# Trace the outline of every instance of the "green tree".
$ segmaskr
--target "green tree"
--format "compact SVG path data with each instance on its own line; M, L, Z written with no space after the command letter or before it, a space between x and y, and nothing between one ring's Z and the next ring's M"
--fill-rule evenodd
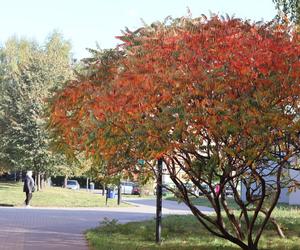
M51 151L49 146L50 138L46 129L47 119L47 99L51 97L53 92L62 87L64 83L72 77L70 50L70 45L59 33L55 32L49 36L43 47L35 42L23 39L19 40L15 38L9 39L1 50L1 60L0 64L1 72L1 85L0 110L1 114L0 121L1 132L0 143L0 154L1 160L5 166L12 170L18 170L33 169L37 174L37 182L40 183L40 175L46 176L54 172L57 160L57 156Z
M278 11L283 13L293 22L298 25L300 24L300 1L298 0L273 0L276 6L276 8ZM279 14L280 17L280 12Z

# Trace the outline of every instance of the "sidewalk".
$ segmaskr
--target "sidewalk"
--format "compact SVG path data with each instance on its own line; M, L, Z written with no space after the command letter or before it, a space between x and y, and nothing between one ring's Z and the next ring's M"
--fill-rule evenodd
M0 250L88 250L87 244L84 235L84 231L91 228L99 226L99 223L106 218L118 220L119 223L126 223L132 221L138 221L154 219L156 211L155 200L140 199L125 201L133 206L131 207L114 207L92 208L59 208L55 207L49 208L40 208L34 207L30 208L0 207ZM190 214L191 212L186 208L184 204L179 204L173 201L163 201L163 215L176 214ZM211 209L204 207L202 211L210 212Z
M169 215L174 214L183 215L192 214L192 213L188 206L187 206L183 203L179 203L176 201L163 200L162 203L162 214L165 215ZM125 199L123 202L139 207L140 210L144 211L151 211L154 215L156 212L156 200L154 199L142 199L144 198L138 199L133 199L129 198L131 199ZM198 209L205 213L212 213L214 210L212 208L203 206L196 206Z

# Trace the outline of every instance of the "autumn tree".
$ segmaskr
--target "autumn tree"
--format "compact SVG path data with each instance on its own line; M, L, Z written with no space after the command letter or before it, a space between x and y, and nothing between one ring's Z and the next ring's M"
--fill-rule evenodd
M121 171L125 169L130 170L140 158L144 160L143 169L155 171L156 159L162 159L176 187L173 192L186 203L200 223L215 236L228 240L244 249L258 250L259 241L268 221L272 222L280 235L284 236L280 227L271 215L278 201L283 186L296 187L299 183L289 177L289 170L298 168L294 162L299 153L299 135L300 53L299 36L285 25L273 23L252 23L238 19L215 17L208 19L204 16L199 18L168 19L164 22L143 27L133 32L126 30L120 38L123 43L115 52L121 51L123 55L116 60L101 61L92 66L96 73L91 77L73 82L57 95L52 107L51 125L61 141L72 148L86 151L88 156L115 160L110 170ZM215 212L208 216L196 207L192 198L201 195L207 198ZM235 206L239 207L238 212L228 201L226 190L229 186L233 192ZM241 183L246 189L244 196L239 189Z
M120 178L122 170L116 166L132 166L132 160L128 157L123 157L126 154L125 143L117 140L110 147L105 144L105 140L98 139L100 134L104 135L109 132L108 129L112 121L109 118L104 120L105 114L105 109L109 110L112 107L106 106L107 98L105 96L111 84L111 80L115 77L120 60L124 53L115 49L102 50L98 49L89 49L91 56L82 60L78 73L78 80L70 82L68 86L57 96L52 101L56 104L52 114L51 126L52 140L56 152L64 152L68 159L77 163L88 159L83 159L91 157L92 161L89 171L95 179L101 180L104 185L113 180ZM99 112L94 112L100 105ZM130 175L131 171L126 171L126 174ZM62 107L66 107L62 109L55 107ZM97 121L101 119L101 124ZM119 144L119 148L114 146ZM85 152L85 158L82 152Z

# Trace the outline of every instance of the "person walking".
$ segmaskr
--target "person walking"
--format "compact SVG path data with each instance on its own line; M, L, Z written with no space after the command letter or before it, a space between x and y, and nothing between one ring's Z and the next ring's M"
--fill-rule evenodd
M27 171L26 176L24 180L23 192L27 193L26 194L26 196L25 203L26 207L30 207L30 201L32 198L32 194L35 190L35 185L34 181L32 177L32 171Z

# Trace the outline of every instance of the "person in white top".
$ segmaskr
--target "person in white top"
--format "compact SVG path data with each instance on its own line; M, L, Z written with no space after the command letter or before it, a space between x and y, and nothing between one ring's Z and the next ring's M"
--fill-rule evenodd
M34 181L32 177L32 171L27 171L26 177L25 177L24 181L23 192L27 193L26 194L26 196L25 203L26 207L30 207L30 201L32 198L32 194L35 190L35 185Z

